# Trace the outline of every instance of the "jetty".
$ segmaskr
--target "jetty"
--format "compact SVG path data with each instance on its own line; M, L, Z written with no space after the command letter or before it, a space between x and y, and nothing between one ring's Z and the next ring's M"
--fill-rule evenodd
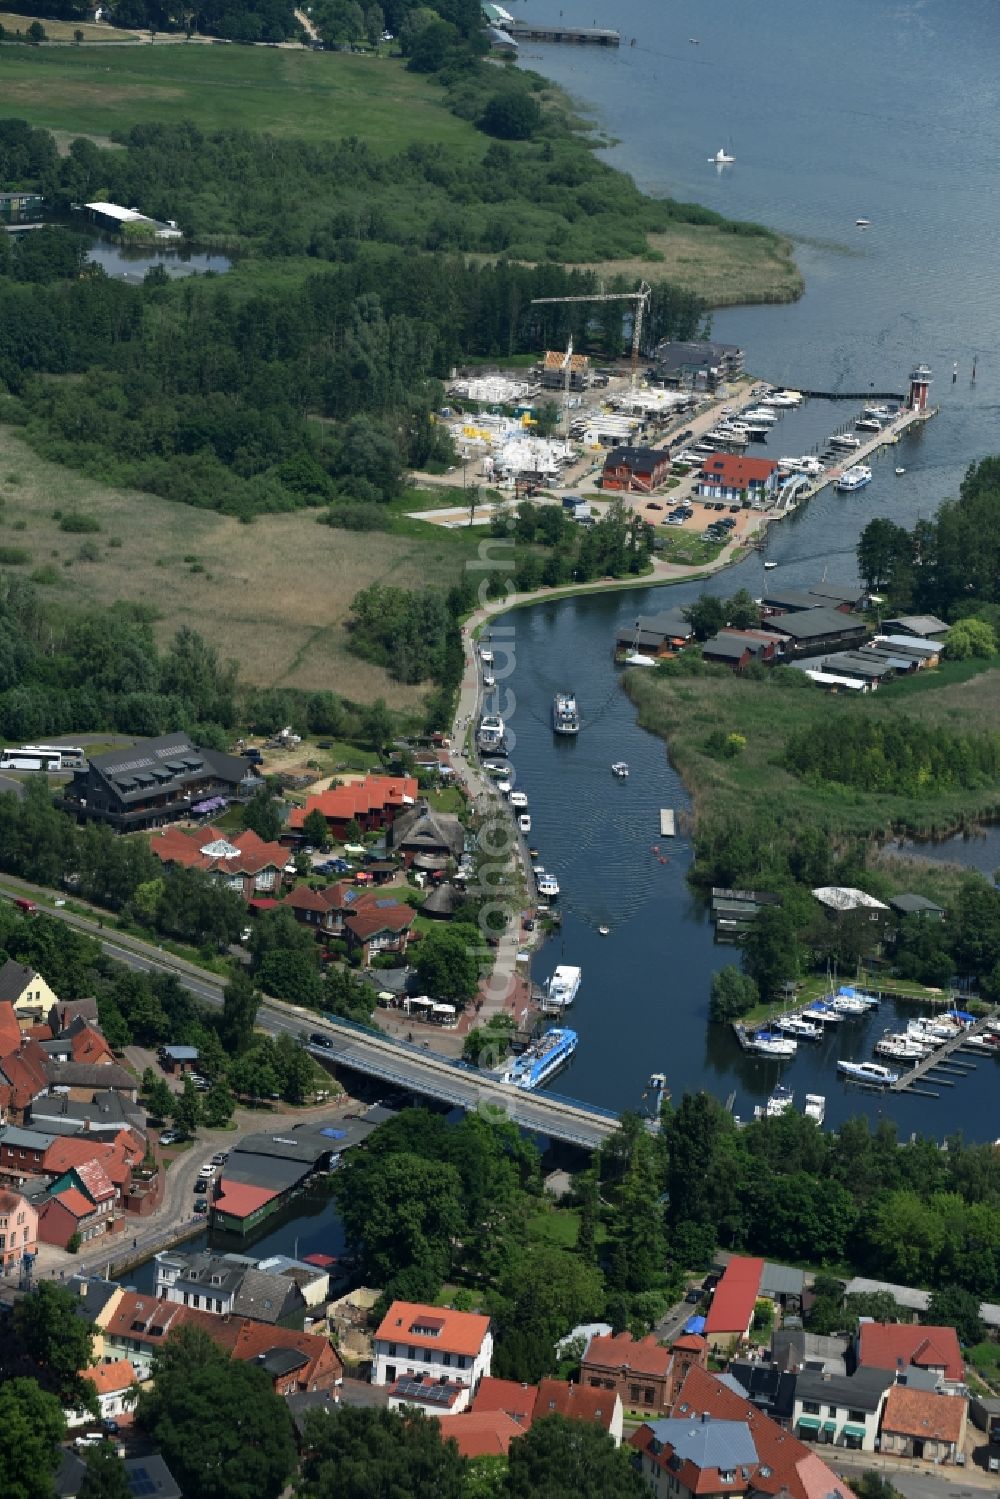
M673 809L664 808L660 810L660 835L666 837L674 837L676 832L675 823L675 814Z
M940 1046L909 1070L901 1074L889 1091L899 1093L908 1091L929 1097L940 1096L916 1085L922 1082L932 1083L935 1087L952 1086L975 1069L972 1052L966 1050L960 1059L954 1055L967 1047L969 1038L995 1026L999 1016L995 1013L986 1019L977 1022Z
M515 41L533 41L609 47L619 47L621 43L620 33L616 30L592 27L581 28L558 25L533 23L527 20L518 20L507 24L505 29Z

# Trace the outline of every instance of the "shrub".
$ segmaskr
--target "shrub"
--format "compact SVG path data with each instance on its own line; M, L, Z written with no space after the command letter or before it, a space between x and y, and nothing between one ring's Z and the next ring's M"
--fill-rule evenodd
M530 139L537 129L541 121L541 111L537 103L530 95L512 91L493 96L487 103L479 122L480 128L486 133L502 139L521 140Z
M98 533L101 529L101 525L95 517L79 512L71 512L59 515L59 529L65 532L75 534Z
M17 566L27 564L31 559L31 555L25 548L10 546L0 546L0 565L7 566Z

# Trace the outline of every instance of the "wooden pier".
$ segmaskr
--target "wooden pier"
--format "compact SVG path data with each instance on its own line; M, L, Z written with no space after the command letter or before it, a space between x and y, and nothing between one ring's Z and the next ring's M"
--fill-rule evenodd
M932 1053L918 1062L909 1071L902 1073L888 1091L897 1093L909 1091L925 1096L938 1097L913 1085L923 1080L937 1087L953 1086L976 1068L972 1058L975 1053L966 1050L959 1060L954 1060L954 1054L966 1047L970 1036L979 1034L997 1024L998 1014L994 1013L986 1019L976 1022L967 1029L961 1031L952 1039L935 1048ZM983 1055L990 1057L990 1050L984 1050Z
M601 28L581 28L556 25L537 24L526 20L518 20L506 26L507 33L517 41L534 41L610 47L619 47L621 42L619 31Z

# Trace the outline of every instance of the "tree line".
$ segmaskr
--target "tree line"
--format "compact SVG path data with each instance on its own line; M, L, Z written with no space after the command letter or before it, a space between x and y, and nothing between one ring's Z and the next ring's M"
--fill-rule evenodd
M1000 734L961 734L899 716L890 719L842 718L835 723L824 718L786 740L784 761L787 768L816 785L835 783L845 786L857 786L869 792L887 792L916 797L931 796L952 788L972 789L994 783L1000 775Z
M886 595L894 608L911 607L936 613L949 622L977 616L996 628L1000 620L1000 457L988 457L970 466L962 482L958 497L944 501L933 519L920 520L909 530L883 517L875 517L863 530L857 546L858 570L871 590Z

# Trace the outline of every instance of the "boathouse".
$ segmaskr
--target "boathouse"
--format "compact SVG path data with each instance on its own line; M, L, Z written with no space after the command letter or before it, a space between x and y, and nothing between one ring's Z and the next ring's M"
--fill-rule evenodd
M785 652L786 656L799 657L815 656L838 650L852 650L863 643L868 633L867 624L862 617L829 608L813 608L780 616L780 627L775 626L773 631L790 637ZM762 624L765 630L771 631L770 617L766 617Z
M942 620L932 615L910 615L887 620L884 627L888 632L910 636L925 640L942 640L948 633L950 626Z

